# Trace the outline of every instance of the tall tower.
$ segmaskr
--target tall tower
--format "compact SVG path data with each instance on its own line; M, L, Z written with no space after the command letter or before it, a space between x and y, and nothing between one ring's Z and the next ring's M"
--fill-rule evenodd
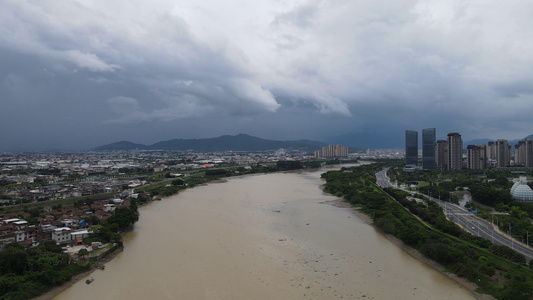
M418 165L418 132L416 131L410 130L406 130L405 133L405 145L406 165Z
M422 163L423 169L435 169L436 167L435 146L436 148L436 129L434 128L422 129Z
M463 149L461 135L458 133L449 133L447 137L449 138L447 142L448 146L448 163L447 170L458 170L462 169L462 159Z
M514 157L514 161L515 165L524 165L525 167L526 161L526 146L525 141L519 141L515 146Z
M529 168L533 167L533 139L528 139L526 140L525 141L525 149L524 153L525 159L524 157L525 165L525 166Z
M486 167L486 146L484 145L468 145L467 148L467 168L470 169L485 169Z
M497 167L505 167L509 165L510 163L510 151L508 143L508 141L504 139L500 139L496 141L496 153Z
M490 160L496 160L496 145L494 141L489 141L487 145L487 158Z
M440 170L446 170L448 169L447 164L448 166L448 144L447 140L438 140L436 144L436 167Z

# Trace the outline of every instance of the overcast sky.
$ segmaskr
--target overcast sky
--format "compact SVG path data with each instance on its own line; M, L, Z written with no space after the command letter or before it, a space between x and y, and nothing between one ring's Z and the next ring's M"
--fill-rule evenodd
M236 0L214 1L191 0L111 1L43 1L1 0L0 5L0 151L36 151L50 149L86 149L123 140L146 144L177 138L204 138L245 133L263 138L280 140L307 139L321 140L340 135L374 133L382 138L398 137L402 141L405 129L437 128L437 138L444 138L448 132L460 132L465 140L481 138L523 138L533 131L533 1L462 0L422 1L397 0L263 1Z

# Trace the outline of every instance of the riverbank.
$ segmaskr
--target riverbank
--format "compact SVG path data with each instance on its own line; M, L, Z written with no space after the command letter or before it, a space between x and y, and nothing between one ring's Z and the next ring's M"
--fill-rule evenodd
M478 286L474 283L452 273L446 272L444 267L432 260L427 258L414 248L410 247L392 235L384 233L378 228L374 226L372 218L361 212L351 204L340 199L337 200L326 202L337 207L349 208L355 216L381 233L392 243L416 259L424 263L447 277L459 284L473 293L478 300L496 300L493 296L476 292Z
M59 286L53 288L44 294L37 297L31 298L34 300L50 300L78 282L82 280L90 275L98 269L95 264L91 268L91 269L85 272L78 274L74 276L68 281ZM108 254L106 256L99 260L97 265L103 265L109 262L115 258L119 253L123 251L123 248L119 248ZM99 271L104 271L103 269Z

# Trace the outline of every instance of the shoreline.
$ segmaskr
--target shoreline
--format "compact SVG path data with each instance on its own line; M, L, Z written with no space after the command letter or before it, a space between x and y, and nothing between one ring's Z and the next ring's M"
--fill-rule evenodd
M336 200L323 202L341 208L350 208L353 214L366 224L371 226L385 236L389 241L416 259L429 266L444 275L473 293L476 298L480 300L496 300L493 296L476 292L478 286L474 283L464 278L458 276L452 273L446 272L444 267L436 262L425 257L417 250L407 245L395 237L389 234L385 234L373 225L373 220L367 215L359 211L351 204L346 202L339 198Z
M63 283L62 285L54 287L45 293L39 296L32 298L32 300L50 300L59 294L75 284L80 281L94 272L98 269L93 265L88 271L78 274L74 276L69 280ZM124 248L122 247L118 249L109 254L104 258L98 261L99 265L107 263L114 259L118 254L122 252Z

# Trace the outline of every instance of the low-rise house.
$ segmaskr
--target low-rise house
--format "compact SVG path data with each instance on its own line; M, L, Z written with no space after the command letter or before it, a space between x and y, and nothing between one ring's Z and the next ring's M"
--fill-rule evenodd
M83 239L88 237L89 235L89 231L87 230L80 230L82 231L71 232L71 239L78 245L82 244L83 243Z
M75 220L71 219L65 219L61 221L61 224L64 226L62 227L67 227L71 228L76 222Z
M19 243L24 241L26 240L28 236L25 230L18 230L14 232L15 236L15 241Z
M105 204L104 207L104 212L114 212L116 208L117 207L113 204Z
M53 240L58 244L63 244L67 243L71 241L71 234L72 230L70 228L66 227L59 227L61 228L57 228L52 231L52 240Z
M57 228L56 227L50 224L44 224L46 225L41 225L41 230L44 232L50 232Z
M3 221L2 223L6 225L12 225L12 223L20 221L20 219L16 218L13 218L4 220Z
M124 201L125 200L123 200L119 198L116 198L112 200L113 204L116 206L121 206Z
M2 250L5 245L12 243L16 241L15 235L11 233L0 234L0 250Z
M18 220L20 221L16 221L11 224L18 230L21 230L27 227L28 226L28 222L24 220Z

